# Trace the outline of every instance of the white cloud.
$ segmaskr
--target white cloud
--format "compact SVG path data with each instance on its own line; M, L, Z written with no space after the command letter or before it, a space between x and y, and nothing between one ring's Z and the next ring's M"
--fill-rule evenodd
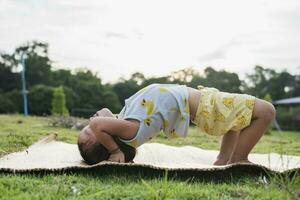
M223 68L238 73L248 72L256 64L279 69L288 68L293 74L300 63L300 34L299 17L300 3L296 0L283 1L279 0L272 1L264 0L243 1L233 0L222 1L212 0L158 1L160 0L144 1L140 0L116 1L107 0L102 1L56 0L40 1L0 0L0 50L11 52L16 47L26 41L35 39L45 41L50 44L50 56L57 66L72 68L86 66L99 73L104 81L116 81L119 76L127 76L136 71L140 71L148 75L165 75L182 67L193 66L198 69L208 66L212 66L219 69Z

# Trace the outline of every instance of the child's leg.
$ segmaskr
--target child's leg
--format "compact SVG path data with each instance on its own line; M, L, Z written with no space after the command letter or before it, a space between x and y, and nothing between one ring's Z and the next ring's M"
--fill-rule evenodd
M250 125L241 131L240 135L239 135L235 150L232 155L227 164L233 163L241 161L247 161L248 163L248 155L252 149L259 140L261 137L265 132L274 119L275 115L275 109L273 105L265 101L256 98L253 110L252 120Z
M239 132L231 131L229 131L223 136L220 149L220 152L218 156L216 162L215 160L214 165L223 165L227 164L227 163L235 149L238 140L239 134Z

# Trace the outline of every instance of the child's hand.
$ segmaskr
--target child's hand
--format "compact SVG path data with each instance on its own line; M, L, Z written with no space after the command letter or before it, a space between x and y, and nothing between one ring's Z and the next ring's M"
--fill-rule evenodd
M114 117L113 113L107 108L104 108L100 110L95 113L90 119L90 120L96 117Z
M113 154L112 152L109 158L108 157L108 161L123 163L125 162L125 157L123 152L119 149L115 152Z

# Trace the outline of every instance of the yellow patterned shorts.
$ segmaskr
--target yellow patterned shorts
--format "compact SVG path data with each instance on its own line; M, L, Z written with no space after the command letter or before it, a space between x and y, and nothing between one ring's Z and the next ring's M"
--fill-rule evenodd
M223 135L230 130L235 131L239 131L250 125L254 104L256 97L245 94L241 94L222 92L214 88L199 86L198 87L201 93L200 99L195 118L192 122L199 127L200 131L204 132L211 135Z

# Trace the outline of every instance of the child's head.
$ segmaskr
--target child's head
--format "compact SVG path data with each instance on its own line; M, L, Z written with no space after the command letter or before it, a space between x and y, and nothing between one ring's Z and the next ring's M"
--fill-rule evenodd
M81 155L84 160L89 164L95 164L104 160L108 159L110 155L107 149L99 142L94 134L90 129L86 127L81 131L79 136L78 139L78 147ZM125 162L129 162L132 161L136 154L136 149L120 141L117 137L113 137L115 141L118 145L120 149L124 154L125 158Z

